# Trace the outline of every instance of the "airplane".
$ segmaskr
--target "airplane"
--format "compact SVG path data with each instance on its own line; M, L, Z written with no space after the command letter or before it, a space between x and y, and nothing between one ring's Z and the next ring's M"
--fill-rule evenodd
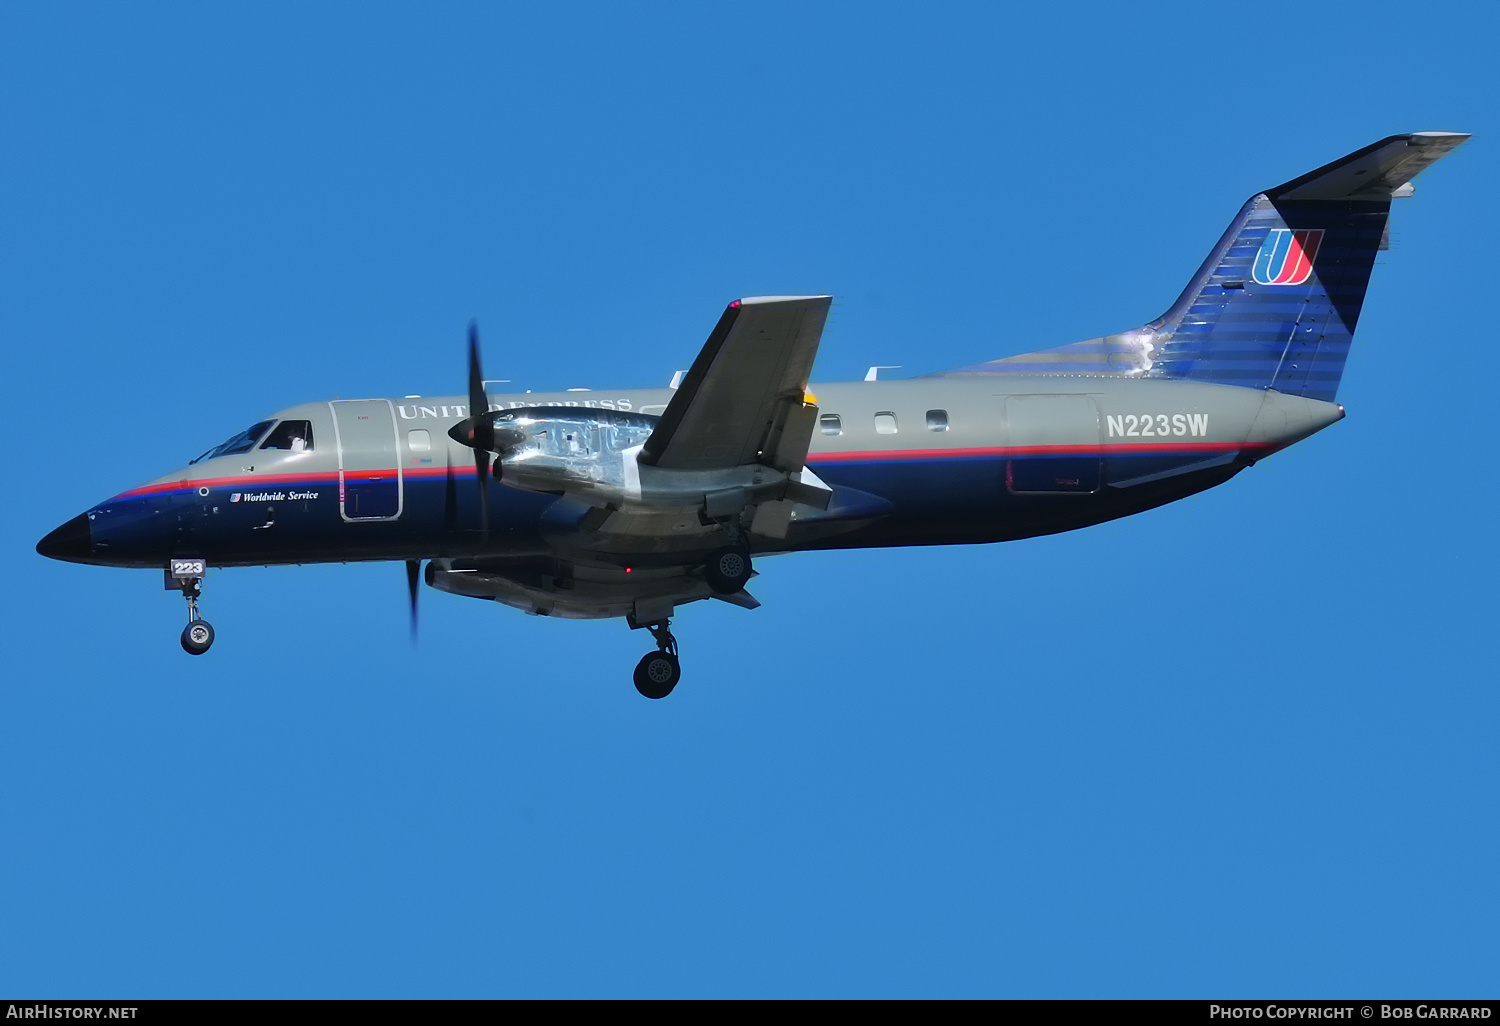
M405 561L414 636L420 579L440 590L564 618L623 618L656 642L633 673L638 692L655 700L672 693L682 673L670 620L679 606L709 598L751 610L759 604L746 589L762 556L805 550L998 542L1072 530L1141 512L1222 484L1256 462L1343 419L1335 399L1377 252L1385 248L1390 201L1412 194L1412 179L1470 136L1425 131L1386 138L1248 200L1173 305L1156 321L1118 334L911 378L815 385L808 382L832 297L824 295L744 298L729 303L690 368L666 387L510 394L483 377L477 331L470 324L467 395L306 402L266 416L172 472L116 495L64 523L37 543L40 555L84 564L163 569L165 587L182 592L189 612L181 647L195 656L209 651L215 631L200 614L201 584L209 567L376 560Z

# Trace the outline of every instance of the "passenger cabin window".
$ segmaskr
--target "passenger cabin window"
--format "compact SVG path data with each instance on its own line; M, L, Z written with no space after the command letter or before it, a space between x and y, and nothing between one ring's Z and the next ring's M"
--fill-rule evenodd
M875 429L877 433L887 435L896 434L898 430L896 415L892 412L887 411L875 413Z
M288 450L295 453L313 450L311 422L306 420L284 420L270 433L260 447L264 450L269 449Z
M424 429L416 429L408 431L408 449L413 452L427 452L431 450L431 444L430 433Z
M842 435L841 416L834 414L825 414L820 416L819 421L821 433L828 435Z
M926 421L928 429L935 432L946 432L948 429L948 415L946 410L928 410L926 414Z

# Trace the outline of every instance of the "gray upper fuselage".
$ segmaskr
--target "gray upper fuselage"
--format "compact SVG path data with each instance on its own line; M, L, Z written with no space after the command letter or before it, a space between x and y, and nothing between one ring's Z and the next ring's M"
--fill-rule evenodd
M1068 529L1133 513L1222 482L1250 463L1341 418L1341 406L1269 391L1184 381L1080 375L978 374L811 386L820 412L806 466L836 492L829 511L801 510L786 540L750 539L757 551L876 545L997 541ZM312 445L303 451L262 448L201 460L89 510L97 563L157 566L173 555L203 556L215 565L565 553L587 508L569 499L494 486L489 536L480 531L472 452L447 435L470 412L463 397L406 397L391 400L307 403L283 409L268 420L309 422ZM673 394L668 388L487 395L492 408L551 407L577 412L600 409L660 415ZM361 487L386 489L362 508ZM654 551L681 554L663 541Z

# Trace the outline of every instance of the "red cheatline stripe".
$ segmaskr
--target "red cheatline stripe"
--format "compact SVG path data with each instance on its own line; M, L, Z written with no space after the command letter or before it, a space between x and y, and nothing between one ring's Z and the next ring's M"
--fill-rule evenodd
M271 475L251 475L167 482L144 486L130 490L113 498L120 499L184 490L195 490L202 487L215 488L262 489L281 487L288 485L331 486L337 485L339 479L337 470L310 473ZM397 471L393 468L385 470L344 471L345 480L367 480L393 477ZM404 474L410 477L413 472L407 469Z
M246 488L264 488L277 487L288 484L332 485L337 483L336 475L268 475L252 477L218 478L167 482L144 486L130 490L115 497L119 499L184 490L195 490L200 487L219 488L235 487Z
M980 447L964 449L933 449L849 452L839 453L813 453L808 455L808 463L835 462L1003 457L1051 455L1056 456L1168 455L1176 453L1233 452L1243 449L1257 450L1267 448L1266 443L1210 442L1173 442L1169 443L1130 443L1099 445L1053 446Z
M1002 455L1008 450L992 447L981 448L872 451L864 451L833 453L810 453L807 458L807 462L838 462L860 460L876 460L934 458L970 458Z
M1028 456L1071 456L1160 455L1270 449L1266 443L1206 442L1167 442L1163 443L1123 443L1099 445L986 447L810 453L808 463L871 462L903 460L1001 458ZM204 487L213 488L263 489L290 485L333 486L338 484L337 471L309 474L257 475L165 482L140 487L114 496L116 500ZM433 478L448 475L450 468L438 466L401 468L404 478ZM390 478L396 473L395 468L382 470L344 471L345 481ZM474 468L458 466L450 471L456 476L473 476Z
M121 499L130 498L170 491L183 490L189 487L185 482L170 482L172 483L159 484L140 487L115 496L114 499Z

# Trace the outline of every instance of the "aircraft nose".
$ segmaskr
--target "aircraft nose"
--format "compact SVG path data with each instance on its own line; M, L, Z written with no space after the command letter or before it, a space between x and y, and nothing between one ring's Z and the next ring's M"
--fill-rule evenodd
M92 539L88 516L80 514L53 530L37 543L36 549L39 554L55 559L79 562L87 560L92 554Z

